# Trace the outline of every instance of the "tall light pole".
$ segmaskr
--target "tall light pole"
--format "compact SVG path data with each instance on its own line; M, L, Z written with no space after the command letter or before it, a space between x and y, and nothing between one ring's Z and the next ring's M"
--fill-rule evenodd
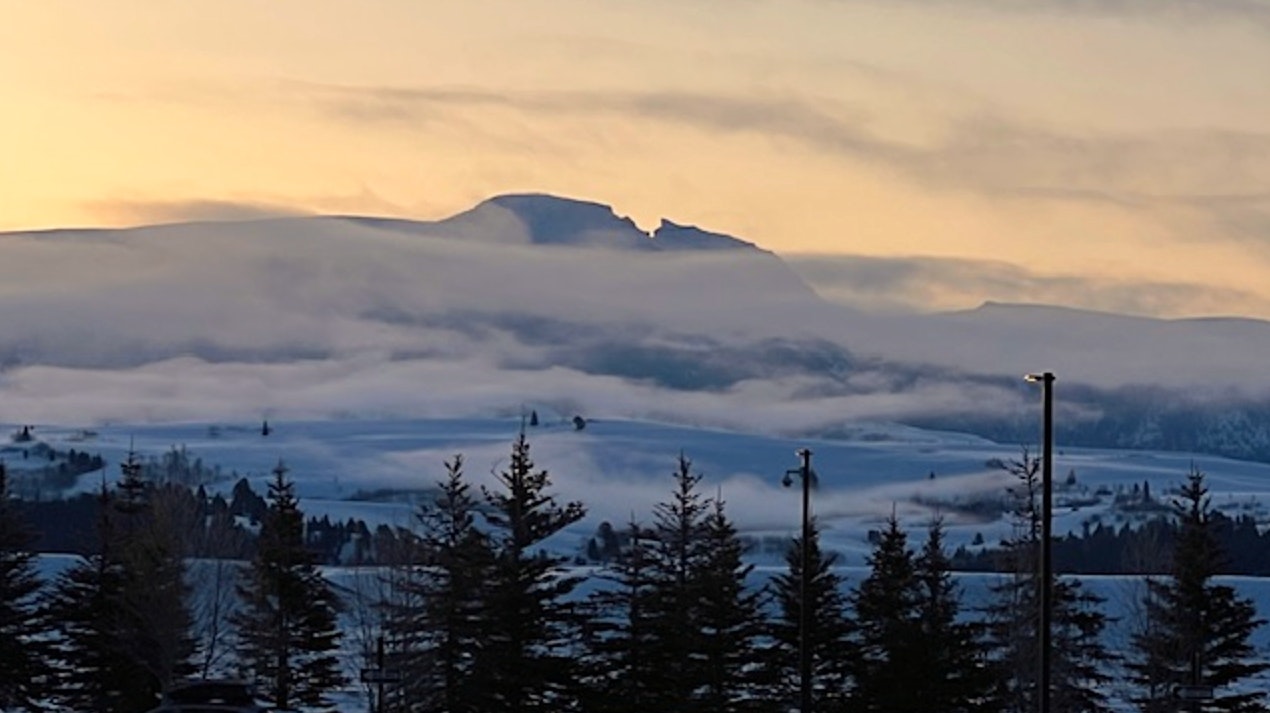
M1051 371L1038 374L1027 374L1024 380L1042 383L1043 397L1042 502L1039 563L1040 572L1038 642L1039 654L1037 683L1037 700L1039 713L1049 713L1051 692L1051 623L1053 607L1052 598L1053 571L1051 553L1053 470L1053 386L1056 377Z
M787 487L791 486L795 475L801 479L802 489L802 533L800 559L801 567L799 601L799 647L800 713L812 713L811 677L812 678L810 631L811 626L809 592L810 563L809 559L811 530L810 513L810 493L813 477L811 466L812 451L805 448L796 452L801 459L801 467L787 470L782 482Z

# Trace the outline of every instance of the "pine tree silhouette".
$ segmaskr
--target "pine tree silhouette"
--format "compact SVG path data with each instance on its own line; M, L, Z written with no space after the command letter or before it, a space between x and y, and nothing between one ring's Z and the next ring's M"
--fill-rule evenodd
M330 585L318 572L314 556L305 547L304 517L294 493L294 483L286 478L287 468L280 462L274 470L268 497L269 506L262 525L256 555L238 590L244 608L233 618L239 638L239 657L244 674L254 680L258 689L274 707L286 709L299 704L307 706L330 706L327 693L344 682L337 656L340 633L336 618L339 602Z
M1253 602L1240 596L1229 586L1212 582L1223 557L1214 537L1208 493L1203 473L1193 467L1174 503L1180 527L1173 550L1171 573L1167 578L1149 580L1144 604L1147 627L1133 638L1134 658L1127 664L1140 691L1135 701L1144 713L1178 710L1173 688L1179 685L1205 685L1214 687L1214 699L1194 704L1197 711L1265 711L1265 693L1252 687L1234 685L1268 669L1267 663L1259 657L1248 639L1265 621L1257 616Z

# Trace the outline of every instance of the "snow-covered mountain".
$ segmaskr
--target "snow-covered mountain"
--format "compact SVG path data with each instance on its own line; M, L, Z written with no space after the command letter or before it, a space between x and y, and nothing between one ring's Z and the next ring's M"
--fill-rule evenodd
M273 412L287 417L488 415L513 411L523 402L547 403L560 410L718 426L768 433L833 435L849 431L854 421L883 420L978 432L1010 443L1035 438L1038 395L1017 376L1050 368L1060 374L1060 439L1092 445L1191 449L1270 459L1270 381L1258 357L1270 343L1270 325L1252 320L1157 320L1046 307L991 305L963 314L869 315L821 300L779 257L743 240L666 220L649 233L603 204L530 194L496 197L454 217L432 222L345 216L0 234L0 419L23 423L243 419Z
M493 240L505 242L522 241L537 245L563 245L653 251L740 250L762 251L752 243L663 219L660 227L650 232L641 231L630 218L618 216L611 206L593 202L575 200L543 194L510 194L492 198L456 216L433 223L391 221L404 230L480 240ZM361 222L368 219L352 218Z

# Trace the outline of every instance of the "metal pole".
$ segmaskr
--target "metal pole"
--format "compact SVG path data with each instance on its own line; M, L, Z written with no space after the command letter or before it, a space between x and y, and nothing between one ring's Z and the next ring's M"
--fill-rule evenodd
M1043 390L1043 431L1042 496L1040 566L1040 589L1039 658L1038 697L1040 713L1049 713L1051 694L1051 636L1053 572L1051 551L1052 539L1053 446L1053 386L1056 376L1049 371L1041 375Z
M812 671L811 662L809 580L811 576L810 549L811 528L810 515L811 460L812 452L808 449L803 449L798 452L802 459L801 475L802 483L802 529L800 597L800 713L812 713L811 677Z

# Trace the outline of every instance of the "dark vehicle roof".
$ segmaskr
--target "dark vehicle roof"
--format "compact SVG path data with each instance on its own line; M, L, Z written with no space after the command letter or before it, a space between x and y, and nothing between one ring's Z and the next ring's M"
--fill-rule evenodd
M192 713L199 713L203 710L212 711L221 711L242 708L248 710L257 710L255 706L255 697L249 684L241 681L216 680L193 681L173 686L163 697L161 709L165 710L171 708Z
M254 704L248 705L228 705L217 703L193 703L185 704L176 703L169 705L162 705L149 713L259 713L259 709Z

